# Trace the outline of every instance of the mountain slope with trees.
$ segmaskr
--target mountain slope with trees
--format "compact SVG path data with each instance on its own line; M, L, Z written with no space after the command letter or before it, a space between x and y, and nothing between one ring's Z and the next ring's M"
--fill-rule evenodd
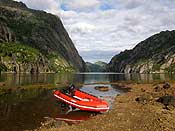
M24 3L10 0L0 0L0 46L4 48L0 50L0 56L1 60L0 65L0 69L4 71L27 72L48 72L55 71L53 72L75 71L85 71L85 63L79 54L74 45L63 25L59 17L42 11L33 10L28 8Z
M126 50L113 57L109 64L107 66L107 71L114 72L133 73L175 73L175 31L173 30L171 31L163 31L150 37L147 39L141 42L132 49L130 50Z

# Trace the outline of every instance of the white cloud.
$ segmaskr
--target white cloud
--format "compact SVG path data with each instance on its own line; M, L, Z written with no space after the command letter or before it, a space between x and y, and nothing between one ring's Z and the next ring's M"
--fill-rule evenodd
M79 23L72 24L72 25L68 27L71 29L69 29L71 33L76 33L83 34L92 33L96 28L94 25L83 22L79 22Z
M29 7L37 9L42 9L60 16L76 47L85 60L90 60L89 58L93 59L93 61L98 60L99 57L94 57L96 52L98 56L101 56L97 52L104 52L103 58L105 61L109 61L110 57L107 56L112 55L108 52L118 52L126 49L130 49L134 47L137 43L145 39L150 36L163 30L171 30L175 29L175 11L174 4L175 6L175 1L169 0L43 0L45 1L37 0L21 0L26 3ZM86 53L90 56L88 57L84 54ZM92 53L88 53L93 51L93 58Z
M80 52L83 58L87 60L87 61L94 62L100 61L109 62L112 57L113 56L117 54L118 53L120 52L118 51L110 50L106 51L96 50L88 50L90 51L85 51L81 52L80 50Z
M98 0L63 0L61 1L64 5L65 4L66 7L67 5L66 9L67 8L75 10L80 9L85 9L92 8L96 7L100 5L100 1Z

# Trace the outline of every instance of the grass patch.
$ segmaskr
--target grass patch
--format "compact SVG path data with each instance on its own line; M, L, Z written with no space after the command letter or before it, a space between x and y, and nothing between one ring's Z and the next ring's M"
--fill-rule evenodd
M161 65L159 64L153 64L152 71L160 71L160 69Z
M24 45L17 43L0 43L0 56L4 58L5 61L6 59L6 61L11 59L12 61L12 59L17 61L18 62L34 62L38 60L40 54L38 50L25 45Z
M165 68L165 72L170 73L174 73L175 71L175 64L170 65L169 67Z

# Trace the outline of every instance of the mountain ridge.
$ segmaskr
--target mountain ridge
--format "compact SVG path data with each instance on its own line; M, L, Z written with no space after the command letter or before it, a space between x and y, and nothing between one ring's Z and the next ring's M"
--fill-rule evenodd
M170 73L174 72L175 68L174 63L175 65L175 30L170 31L166 30L168 31L163 31L152 36L143 41L136 45L133 49L129 50L126 50L113 57L110 62L107 66L107 71L117 72L128 73Z
M94 63L86 62L86 68L87 66L86 71L89 72L105 72L106 71L106 67L107 63L100 61L98 61Z

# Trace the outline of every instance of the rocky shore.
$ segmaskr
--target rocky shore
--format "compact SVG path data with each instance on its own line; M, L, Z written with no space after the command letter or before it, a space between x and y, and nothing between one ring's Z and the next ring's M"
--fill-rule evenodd
M91 120L83 122L77 125L71 125L73 126L65 125L59 128L55 128L54 126L42 126L42 128L36 130L48 131L52 130L53 131L89 131L175 131L175 95L175 83L171 82L172 83L162 82L162 83L142 84L133 84L135 83L125 84L121 83L118 85L125 87L131 88L130 92L124 94L116 97L116 101L112 110L107 113L102 115L98 115L92 118Z

